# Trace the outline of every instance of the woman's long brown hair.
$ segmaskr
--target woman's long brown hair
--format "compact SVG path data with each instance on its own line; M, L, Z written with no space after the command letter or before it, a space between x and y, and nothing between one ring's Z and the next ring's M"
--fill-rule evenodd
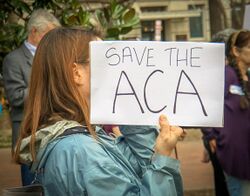
M232 50L233 47L238 47L236 48L240 49L247 46L249 44L250 40L250 31L246 30L241 30L230 35L226 45L226 55L230 66L234 69L236 73L240 84L244 93L245 94L241 96L240 103L240 108L242 109L246 109L250 107L250 93L247 87L247 83L243 80L243 76L236 58Z
M85 98L79 90L73 79L73 70L72 65L75 63L81 63L83 64L89 60L89 42L99 37L99 34L93 31L80 29L81 28L67 28L59 27L47 33L40 42L36 52L32 66L31 76L28 96L26 100L25 109L25 113L21 128L16 150L14 157L15 161L19 162L20 145L23 138L31 136L30 149L33 161L36 155L35 148L35 134L38 129L42 127L45 127L63 119L76 121L87 126L90 133L95 137L95 133L91 127L89 117L89 107Z

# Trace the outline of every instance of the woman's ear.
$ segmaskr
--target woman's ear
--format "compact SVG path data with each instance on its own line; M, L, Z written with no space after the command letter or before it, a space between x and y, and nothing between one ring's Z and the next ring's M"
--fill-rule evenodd
M73 71L73 76L74 80L77 85L82 85L82 80L83 74L81 72L80 64L79 66L77 63L73 63L73 67L72 65Z
M232 52L235 57L239 57L240 56L240 52L238 48L235 46L232 47Z

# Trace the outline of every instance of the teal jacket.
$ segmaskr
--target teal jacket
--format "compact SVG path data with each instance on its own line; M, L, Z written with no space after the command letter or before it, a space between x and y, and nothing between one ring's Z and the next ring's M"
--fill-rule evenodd
M40 134L36 143L38 146L37 160L32 165L33 170L40 171L39 177L45 188L45 195L52 196L77 196L84 195L99 196L108 196L136 195L147 196L151 195L160 196L168 196L183 195L182 180L180 175L179 162L169 157L154 154L153 148L158 132L155 127L143 126L120 126L123 136L116 138L109 137L100 127L96 129L98 140L94 139L89 133L79 133L66 136L62 136L58 135L44 142ZM24 160L30 156L27 151L20 156ZM61 127L59 131L52 130L53 133L63 132L66 127ZM29 142L27 139L22 147L23 151Z

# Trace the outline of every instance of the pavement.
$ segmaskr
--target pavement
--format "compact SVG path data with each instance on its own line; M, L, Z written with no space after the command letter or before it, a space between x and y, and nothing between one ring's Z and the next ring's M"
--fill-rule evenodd
M181 171L183 179L184 190L185 196L214 196L214 190L213 169L211 163L203 163L201 162L203 151L203 144L201 140L202 139L198 140L195 140L179 142L177 146L178 157L181 163Z
M190 131L192 137L188 137L189 133L188 133L186 138L182 141L178 143L177 148L178 159L180 160L181 164L181 170L183 179L184 191L184 196L214 196L213 172L212 167L210 163L202 163L201 161L203 149L203 145L200 138L200 134L198 130ZM7 187L20 186L20 171L19 166L11 162L11 152L10 148L1 148L0 151L1 162L0 165L0 196L3 189Z

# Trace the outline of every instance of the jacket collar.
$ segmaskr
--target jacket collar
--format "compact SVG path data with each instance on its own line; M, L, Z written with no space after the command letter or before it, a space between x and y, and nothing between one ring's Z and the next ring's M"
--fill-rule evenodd
M24 54L27 59L28 66L29 64L31 67L33 60L33 56L29 50L25 45L24 42L21 46L21 48Z
M43 153L46 148L48 144L56 139L67 129L78 126L81 126L78 122L74 121L62 120L50 126L43 128L39 130L35 133L35 147L37 156L36 157L36 162L39 162ZM29 147L31 140L31 136L29 136L21 140L22 141L20 147L20 154L19 154L21 162L29 165L32 164L32 158Z

